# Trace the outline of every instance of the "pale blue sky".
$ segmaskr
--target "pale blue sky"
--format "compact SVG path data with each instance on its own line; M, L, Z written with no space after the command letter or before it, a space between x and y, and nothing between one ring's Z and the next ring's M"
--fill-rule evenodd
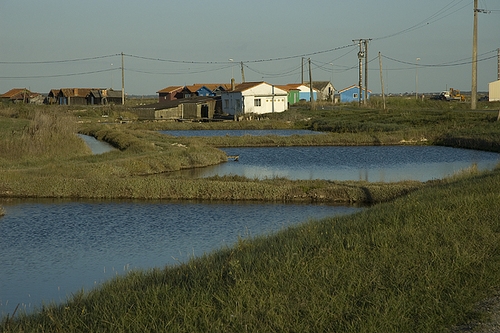
M301 57L311 58L313 80L332 80L337 90L358 83L357 46L353 46L352 39L371 38L369 46L369 90L381 92L378 55L381 51L386 92L401 93L415 91L418 71L418 92L437 92L451 87L465 91L471 90L471 66L473 19L473 0L358 0L346 1L324 0L286 0L262 1L220 0L208 1L198 0L177 2L153 0L138 1L122 0L81 1L69 0L0 0L0 94L14 87L26 87L36 92L47 93L50 89L68 87L110 87L121 89L121 52L125 54L125 89L128 94L150 95L167 86L200 83L230 83L232 72L237 82L241 82L240 61L244 62L246 81L264 81L274 84L296 83L301 81ZM497 50L500 46L500 2L496 0L479 0L479 8L490 12L479 14L479 56L478 89L486 92L489 82L497 79Z

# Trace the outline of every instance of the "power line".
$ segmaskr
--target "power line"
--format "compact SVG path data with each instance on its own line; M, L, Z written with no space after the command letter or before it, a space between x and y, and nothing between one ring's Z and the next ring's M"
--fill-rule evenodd
M64 74L44 75L21 76L11 77L13 76L0 76L0 79L29 79L50 78L63 77L76 76L94 74L119 70L119 68L111 68L113 69L108 69L92 71L75 73Z
M398 32L394 33L382 37L374 38L372 40L380 40L390 38L419 29L436 22L461 10L469 6L469 3L444 16L439 17L439 15L443 14L454 7L465 1L466 0L460 0L457 4L452 4L457 0L453 0L447 5L430 16L416 24Z
M472 60L467 60L469 61L438 64L420 64L417 66L422 67L451 67L472 64ZM410 62L396 59L388 56L382 55L384 58L389 60L403 64L415 66L416 65L414 62ZM478 60L478 62L489 60L497 57L497 55L493 55L493 56L483 58ZM497 52L497 50L487 52L479 56L483 56L485 55L493 52Z
M327 53L336 51L340 50L354 46L354 44L350 44L342 46L333 48L326 50L318 51L296 55L280 57L264 59L250 60L243 60L244 63L251 63L270 62L286 60L304 57L309 57L315 55ZM233 62L227 61L191 61L181 60L167 59L147 57L128 54L123 54L128 57L146 60L152 61L167 62L173 63L192 64L230 64Z
M41 61L0 61L0 64L4 64L13 65L17 64L21 65L40 64L52 64L61 63L78 62L94 60L118 56L121 54L114 54L112 55L107 55L84 58L72 59L63 60Z

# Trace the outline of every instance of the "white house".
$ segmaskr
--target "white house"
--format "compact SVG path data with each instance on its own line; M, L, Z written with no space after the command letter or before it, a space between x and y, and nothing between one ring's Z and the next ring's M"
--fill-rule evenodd
M221 94L222 109L223 113L232 115L249 114L249 113L260 114L286 111L288 103L286 91L265 82L246 82L238 85L231 91L223 91Z

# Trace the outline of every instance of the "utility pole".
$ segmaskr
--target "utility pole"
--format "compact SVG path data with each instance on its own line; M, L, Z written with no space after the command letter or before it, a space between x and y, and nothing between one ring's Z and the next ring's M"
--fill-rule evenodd
M382 61L381 54L380 52L378 53L379 59L380 75L381 87L383 102L383 109L386 110L386 103L385 99L384 84L383 78Z
M304 57L300 58L302 59L301 62L301 83L303 86L304 82Z
M472 63L472 77L471 100L471 109L475 111L477 104L477 50L478 44L477 46L478 20L477 16L478 14L478 0L474 0L474 11L473 34L473 40Z
M498 61L497 68L497 79L500 80L500 48L498 48L497 51L497 63Z
M121 66L122 84L121 95L122 101L122 105L126 104L125 103L125 93L124 68L124 55L122 51L121 56Z
M244 66L242 60L240 63L241 67L242 83L246 82L245 81L244 68Z
M368 88L368 44L371 39L364 39L364 47L365 67L365 79L364 98L364 105L367 106Z
M416 76L415 83L416 87L415 92L415 99L418 100L418 69L419 63L417 63L421 60L418 56L416 59Z
M315 101L313 93L313 84L312 77L311 64L311 60L309 57L308 61L309 67L309 80L310 92L310 96L311 110L315 110Z
M359 79L358 86L359 90L358 97L358 104L360 107L363 93L363 68L363 63L362 61L365 56L365 54L363 48L363 39L359 39L357 40L353 40L353 42L357 42L359 46L358 58L359 64Z

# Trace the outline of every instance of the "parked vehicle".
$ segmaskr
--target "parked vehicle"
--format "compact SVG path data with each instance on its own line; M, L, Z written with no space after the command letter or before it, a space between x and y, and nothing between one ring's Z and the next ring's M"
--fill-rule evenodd
M441 92L440 97L441 95L441 100L452 101L465 101L465 96L460 93L460 91L452 88L450 88L449 91L445 91Z

